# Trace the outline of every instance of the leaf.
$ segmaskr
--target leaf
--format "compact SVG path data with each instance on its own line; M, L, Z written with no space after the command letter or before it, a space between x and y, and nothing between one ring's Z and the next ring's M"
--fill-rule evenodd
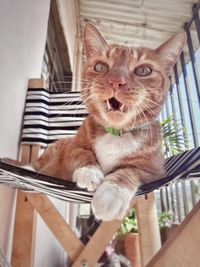
M185 129L183 129L182 125L181 125L176 121L174 121L174 116L173 114L166 119L162 121L161 122L162 133L163 139L163 150L166 157L167 157L170 155L174 155L183 151L185 151L186 147L184 136Z
M135 213L135 209L133 208L132 208L127 217L126 217L121 225L121 226L118 232L120 234L118 235L123 235L127 233L133 233L137 232L138 227L137 226L137 222Z

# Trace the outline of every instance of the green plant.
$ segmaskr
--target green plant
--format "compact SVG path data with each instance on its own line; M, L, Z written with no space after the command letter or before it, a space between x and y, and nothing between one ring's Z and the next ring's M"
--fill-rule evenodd
M123 236L127 233L136 233L138 228L137 226L137 222L136 217L135 210L136 209L132 208L127 216L124 220L118 232L119 236Z
M162 229L160 228L170 227L172 224L173 223L172 218L172 213L168 211L164 211L160 213L159 216L158 220L159 224L159 228Z
M163 150L164 154L166 157L171 156L177 154L186 150L187 144L185 141L186 141L184 137L185 133L185 129L181 128L179 124L174 121L174 116L172 115L165 120L161 121L161 125L163 140Z

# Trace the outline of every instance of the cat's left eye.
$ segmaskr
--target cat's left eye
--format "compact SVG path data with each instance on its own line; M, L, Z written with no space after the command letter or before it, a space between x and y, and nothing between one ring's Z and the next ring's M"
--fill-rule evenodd
M98 62L100 63L98 63L94 66L94 70L97 72L102 73L104 73L108 71L109 67L106 63Z
M138 76L143 77L148 76L152 73L152 69L148 66L139 66L135 68L134 73Z

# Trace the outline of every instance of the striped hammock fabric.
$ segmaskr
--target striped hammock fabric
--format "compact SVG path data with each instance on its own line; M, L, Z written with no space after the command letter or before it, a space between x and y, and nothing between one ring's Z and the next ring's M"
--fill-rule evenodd
M0 159L0 183L3 183L12 187L27 191L38 192L47 194L47 195L71 202L82 203L87 203L91 202L92 197L93 193L83 189L78 188L75 183L52 177L44 175L25 169L12 165ZM153 182L140 186L137 191L136 196L148 193L161 187L169 184L173 182L177 182L181 180L189 179L200 178L200 148L194 148L194 149L187 151L172 157L166 160L165 166L166 172L166 176L159 179Z
M43 147L47 147L51 143L61 138L68 136L73 136L83 121L87 113L81 100L80 99L80 92L52 93L49 92L44 89L33 89L29 88L27 95L27 100L25 110L21 144L38 144ZM23 190L43 193L67 201L79 203L87 203L91 202L93 193L83 189L78 188L75 183L70 182L60 179L43 175L8 163L3 160L0 160L0 182L9 186ZM165 161L166 176L159 179L159 180L140 186L136 194L137 195L145 194L175 181L189 179L200 178L200 148L199 147L184 152L168 159Z

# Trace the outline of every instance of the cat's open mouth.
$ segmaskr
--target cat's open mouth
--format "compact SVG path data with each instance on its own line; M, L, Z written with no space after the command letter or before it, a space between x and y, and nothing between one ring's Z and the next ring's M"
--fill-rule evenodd
M117 98L113 97L111 98L106 100L105 103L106 101L106 106L107 112L112 111L116 111L125 112L127 111L127 107L116 99Z

